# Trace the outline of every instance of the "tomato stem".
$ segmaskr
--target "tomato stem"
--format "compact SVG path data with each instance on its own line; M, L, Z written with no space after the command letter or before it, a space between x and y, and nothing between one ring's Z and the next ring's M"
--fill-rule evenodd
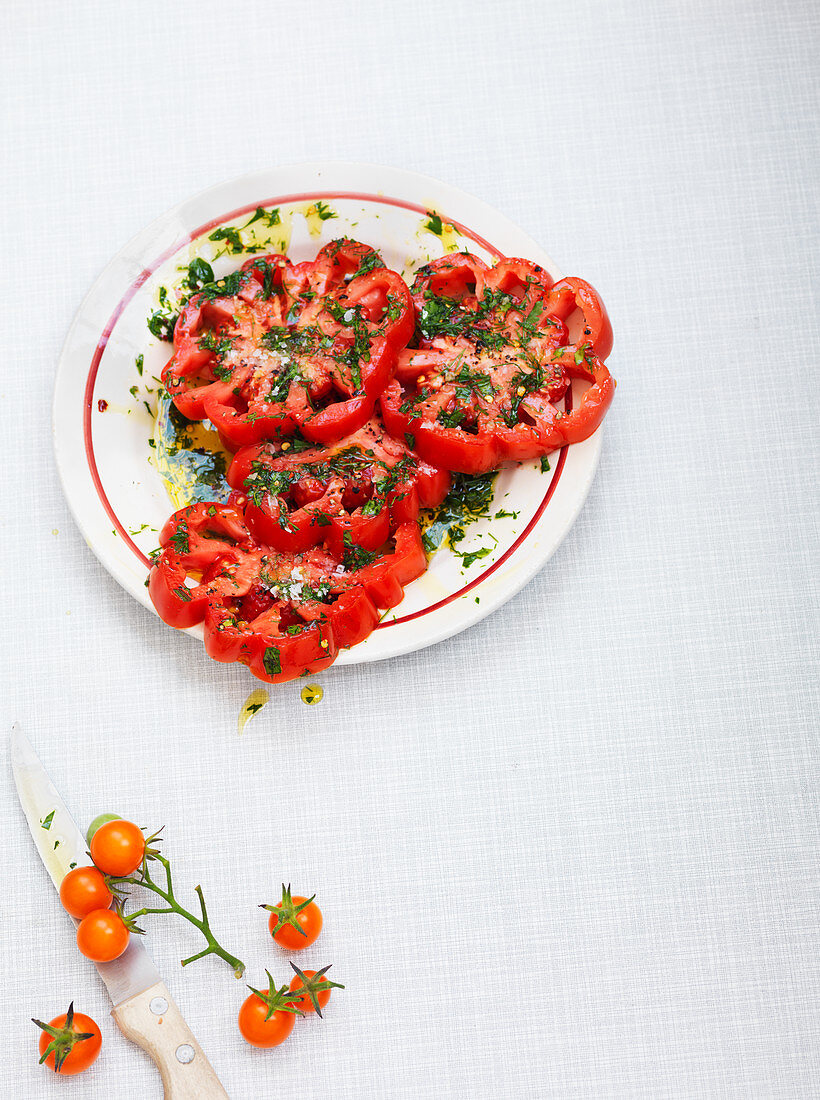
M201 914L201 919L183 907L178 901L174 893L170 864L167 858L153 851L144 861L136 875L117 879L117 883L143 887L157 895L167 902L169 908L158 908L144 907L129 915L129 920L136 920L142 915L158 913L176 913L198 928L207 941L207 947L200 952L180 962L183 966L211 954L217 955L231 966L237 979L243 975L245 968L244 963L221 946L212 932L201 886L197 885L195 891L199 899ZM165 871L166 883L164 887L155 881L151 876L148 864L151 859L161 863Z

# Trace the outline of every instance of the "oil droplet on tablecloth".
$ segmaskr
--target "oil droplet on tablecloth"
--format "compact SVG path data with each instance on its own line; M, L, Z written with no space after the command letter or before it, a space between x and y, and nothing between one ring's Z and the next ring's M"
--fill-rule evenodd
M263 689L256 689L250 693L245 701L238 716L237 729L238 734L242 734L248 721L264 707L269 699L269 693Z
M308 705L316 705L323 699L323 690L321 686L317 684L305 685L301 690L301 698L304 703Z

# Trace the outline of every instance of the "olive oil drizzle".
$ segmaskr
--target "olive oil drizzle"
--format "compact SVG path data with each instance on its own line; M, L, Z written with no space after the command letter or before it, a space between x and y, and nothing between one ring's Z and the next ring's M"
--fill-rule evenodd
M269 693L265 690L260 688L251 692L245 701L239 713L237 725L237 733L241 735L247 723L253 717L266 705L269 700Z
M223 447L218 435L209 421L199 422L189 421L178 412L167 393L162 391L158 400L158 409L153 432L154 445L149 458L162 478L169 496L176 509L201 501L225 502L230 492L225 475L231 456Z

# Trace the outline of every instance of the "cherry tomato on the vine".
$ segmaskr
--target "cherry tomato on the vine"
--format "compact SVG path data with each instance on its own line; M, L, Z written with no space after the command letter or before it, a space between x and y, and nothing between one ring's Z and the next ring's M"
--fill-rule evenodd
M96 866L107 874L118 877L130 874L140 866L145 852L145 839L139 827L131 822L121 819L105 822L98 828L91 840L90 849L91 856Z
M291 887L282 885L282 900L276 905L262 905L261 907L270 911L268 925L270 933L277 944L288 950L300 950L313 944L320 934L323 922L321 911L314 901L315 895L309 898L297 895L291 897Z
M93 1064L100 1052L102 1040L100 1029L92 1018L82 1013L74 1013L72 1001L67 1013L59 1015L46 1024L38 1020L32 1020L42 1031L39 1041L40 1064L44 1063L57 1073L66 1076L78 1074Z
M130 932L122 918L116 911L105 909L96 909L83 918L77 930L77 947L85 957L97 962L110 961L119 957L126 950L130 937Z
M285 985L277 989L269 972L267 971L269 980L268 990L256 990L251 987L252 993L243 1003L238 1014L238 1025L243 1038L254 1047L267 1048L280 1045L292 1032L296 1014L301 1014L298 1009L292 1002L292 997Z
M60 884L60 898L64 907L73 918L82 919L94 910L107 908L111 905L112 895L102 873L97 867L84 866L71 869Z

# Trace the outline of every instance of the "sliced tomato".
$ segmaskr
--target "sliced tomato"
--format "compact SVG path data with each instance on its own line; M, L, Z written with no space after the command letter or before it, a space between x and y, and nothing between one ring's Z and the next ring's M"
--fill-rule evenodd
M315 442L331 442L361 427L371 416L378 398L394 371L397 356L412 334L414 322L412 298L401 276L387 269L374 249L344 238L323 248L315 261L293 265L284 257L274 254L251 259L238 271L201 289L182 309L174 332L174 353L163 373L163 380L177 407L188 419L210 419L231 450L265 439L283 439L298 430Z
M523 259L502 259L492 268L467 253L445 256L421 269L412 287L417 319L415 344L400 353L394 380L386 386L380 402L385 424L393 435L406 438L422 458L451 470L474 474L488 472L507 460L521 461L545 454L569 442L585 438L597 428L613 396L615 384L599 355L611 347L611 325L595 290L578 278L555 283L542 267ZM592 383L579 408L567 415L556 407L574 377L583 377Z
M177 408L189 419L201 419L206 415L205 400L211 395L214 383L228 380L233 372L233 362L237 357L232 347L239 337L252 335L256 328L264 330L285 322L290 302L283 286L284 274L288 266L288 259L275 253L250 260L237 271L194 294L181 310L174 329L174 353L162 372L162 379Z
M383 547L370 551L344 537L339 554L315 548L299 554L285 553L248 541L229 545L224 539L215 540L214 556L193 587L188 585L193 568L170 538L151 569L149 592L162 618L180 629L203 620L206 652L217 661L245 663L258 678L271 682L284 682L306 673L316 673L331 664L340 650L364 640L377 625L381 611L401 601L404 586L427 568L417 522L402 523ZM183 510L176 514L177 529L190 521ZM191 555L191 560L203 566L204 554Z
M402 439L389 436L380 417L373 417L365 426L341 440L324 448L313 447L296 453L291 445L259 444L238 451L228 471L228 483L242 495L235 499L244 505L245 521L258 540L283 551L298 552L321 543L342 554L345 538L370 551L381 547L398 524L417 520L419 509L439 505L450 487L449 473L420 459Z

